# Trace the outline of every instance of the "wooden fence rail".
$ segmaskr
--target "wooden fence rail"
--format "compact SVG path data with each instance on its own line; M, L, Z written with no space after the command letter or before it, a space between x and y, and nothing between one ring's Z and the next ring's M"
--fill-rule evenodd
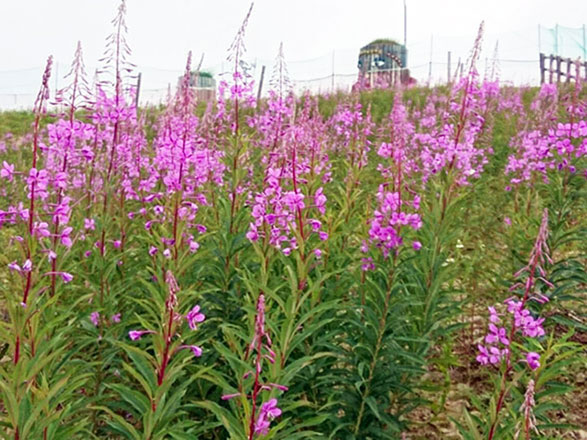
M548 82L552 84L554 82L558 83L562 82L564 77L564 82L569 82L578 78L584 81L587 80L587 61L575 60L554 55L547 55L540 52L540 62L541 84Z

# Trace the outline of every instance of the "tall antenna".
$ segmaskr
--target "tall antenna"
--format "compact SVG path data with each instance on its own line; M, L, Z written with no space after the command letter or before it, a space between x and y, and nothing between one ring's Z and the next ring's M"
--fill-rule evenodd
M406 0L404 0L404 46L407 50L407 11Z

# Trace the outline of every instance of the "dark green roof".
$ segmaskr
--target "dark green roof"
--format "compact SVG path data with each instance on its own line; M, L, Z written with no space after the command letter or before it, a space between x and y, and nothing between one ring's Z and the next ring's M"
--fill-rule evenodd
M205 71L201 71L197 72L199 77L206 78L213 78L213 77L212 73ZM196 71L193 71L192 74L196 74Z
M392 44L401 45L397 41L392 39L381 38L372 41L367 45L386 44Z

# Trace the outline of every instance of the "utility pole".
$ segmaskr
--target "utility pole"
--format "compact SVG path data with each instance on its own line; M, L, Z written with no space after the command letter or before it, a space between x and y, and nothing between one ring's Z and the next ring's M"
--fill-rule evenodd
M335 52L333 49L332 56L332 64L331 69L332 67L331 86L331 92L334 93L335 83Z
M404 46L406 49L407 51L407 9L406 0L404 0Z
M433 35L431 35L430 46L430 53L429 68L428 83L429 85L431 81L432 71L432 65L433 47Z
M139 103L139 99L141 84L142 73L140 72L139 71L137 78L136 92L135 101L135 106L137 113L138 111Z
M538 28L538 45L539 53L542 53L541 48L541 26L539 23Z

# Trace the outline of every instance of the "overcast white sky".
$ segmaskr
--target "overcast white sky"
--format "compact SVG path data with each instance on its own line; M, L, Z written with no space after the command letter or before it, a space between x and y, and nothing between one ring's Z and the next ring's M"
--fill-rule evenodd
M356 73L356 59L359 48L375 38L390 37L403 40L403 0L256 0L246 35L247 51L252 61L271 67L281 40L293 79L305 79L326 76L332 72L332 52L336 74ZM445 76L447 51L452 50L454 64L459 56L465 58L482 19L486 22L485 56L491 56L495 42L499 39L499 56L504 59L536 60L538 56L538 23L547 27L562 26L580 28L587 20L587 0L436 0L406 0L408 15L408 62L415 76L422 81L428 76L428 61L435 61L433 76ZM60 74L64 73L72 57L77 41L81 40L87 65L94 69L103 50L105 37L111 32L111 22L120 0L0 0L0 93L16 93L38 83L37 73L50 53L59 64ZM195 59L205 52L204 66L216 72L220 70L228 48L250 4L249 0L127 0L127 21L133 62L142 70L148 88L164 87L183 68L188 50L193 50ZM502 65L505 78L520 81L531 77L516 76L516 70L530 72L527 65Z

